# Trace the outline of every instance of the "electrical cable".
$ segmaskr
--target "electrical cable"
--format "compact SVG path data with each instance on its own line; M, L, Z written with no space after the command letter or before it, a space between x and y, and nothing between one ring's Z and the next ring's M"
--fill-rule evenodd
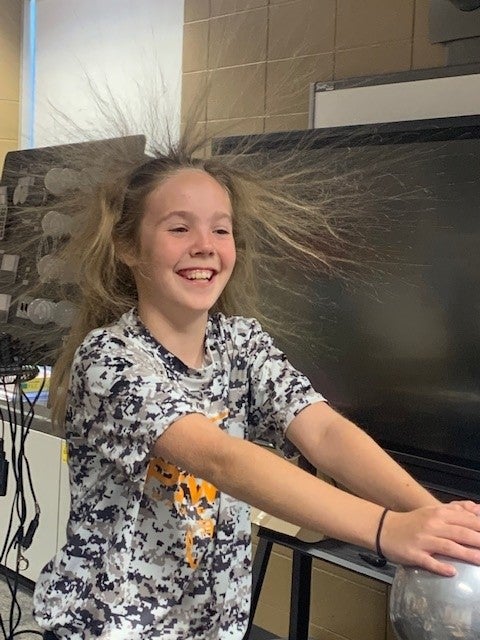
M32 378L32 367L26 367L24 372L17 372L13 380L11 375L3 375L0 370L0 380L3 387L11 439L11 467L15 483L15 488L5 541L0 552L0 574L5 566L4 577L12 598L8 619L8 627L0 614L0 628L5 640L10 640L27 633L42 636L41 632L34 630L18 630L22 616L21 606L18 600L18 592L20 573L20 566L22 562L28 563L22 552L31 546L40 518L40 508L34 488L30 465L25 451L26 441L33 423L35 405L43 390L46 378L46 366L43 370L42 382L32 401L22 389L22 382ZM27 527L28 514L26 486L28 486L30 496L33 502L35 512ZM15 572L7 571L7 558L16 547ZM0 417L2 425L2 440L5 433L5 420L0 407ZM18 520L18 525L14 531L14 517ZM39 369L34 367L37 375Z

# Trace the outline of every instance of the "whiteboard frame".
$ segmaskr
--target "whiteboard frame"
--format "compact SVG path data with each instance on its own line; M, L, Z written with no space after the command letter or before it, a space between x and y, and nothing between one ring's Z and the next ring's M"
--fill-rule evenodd
M309 128L321 128L427 119L480 114L480 64L457 67L432 69L342 80L338 81L313 83L310 88L310 101Z

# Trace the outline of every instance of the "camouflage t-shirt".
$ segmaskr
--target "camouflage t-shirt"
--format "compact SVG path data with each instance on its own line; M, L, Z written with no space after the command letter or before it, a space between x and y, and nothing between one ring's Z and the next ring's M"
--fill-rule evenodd
M113 325L89 333L74 358L66 426L70 469L71 507L66 544L40 574L34 597L35 616L40 626L70 640L108 639L217 640L242 640L248 620L251 588L250 517L248 505L221 492L211 484L151 454L155 441L175 420L192 412L203 414L234 437L268 441L289 457L296 452L284 435L292 418L308 405L323 400L305 377L295 370L255 320L217 314L209 318L206 335L204 365L198 370L189 368L154 339L132 309Z

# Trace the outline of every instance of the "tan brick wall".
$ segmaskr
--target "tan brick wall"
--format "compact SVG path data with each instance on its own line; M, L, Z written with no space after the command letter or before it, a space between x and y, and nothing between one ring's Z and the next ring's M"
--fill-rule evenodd
M18 147L20 100L20 64L21 42L22 5L21 0L0 0L0 171L3 166L4 158L7 152Z
M430 45L428 38L428 14L429 0L341 0L185 0L182 119L184 120L195 96L203 95L201 114L197 118L207 132L234 134L305 128L308 124L309 82L323 81L446 65L444 45ZM200 94L199 87L209 75L209 91Z

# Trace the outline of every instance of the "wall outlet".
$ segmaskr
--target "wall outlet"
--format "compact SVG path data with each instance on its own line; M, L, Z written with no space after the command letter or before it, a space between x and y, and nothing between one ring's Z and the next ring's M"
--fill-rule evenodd
M16 317L21 318L28 319L28 307L33 298L28 297L25 297L18 300L17 306Z

